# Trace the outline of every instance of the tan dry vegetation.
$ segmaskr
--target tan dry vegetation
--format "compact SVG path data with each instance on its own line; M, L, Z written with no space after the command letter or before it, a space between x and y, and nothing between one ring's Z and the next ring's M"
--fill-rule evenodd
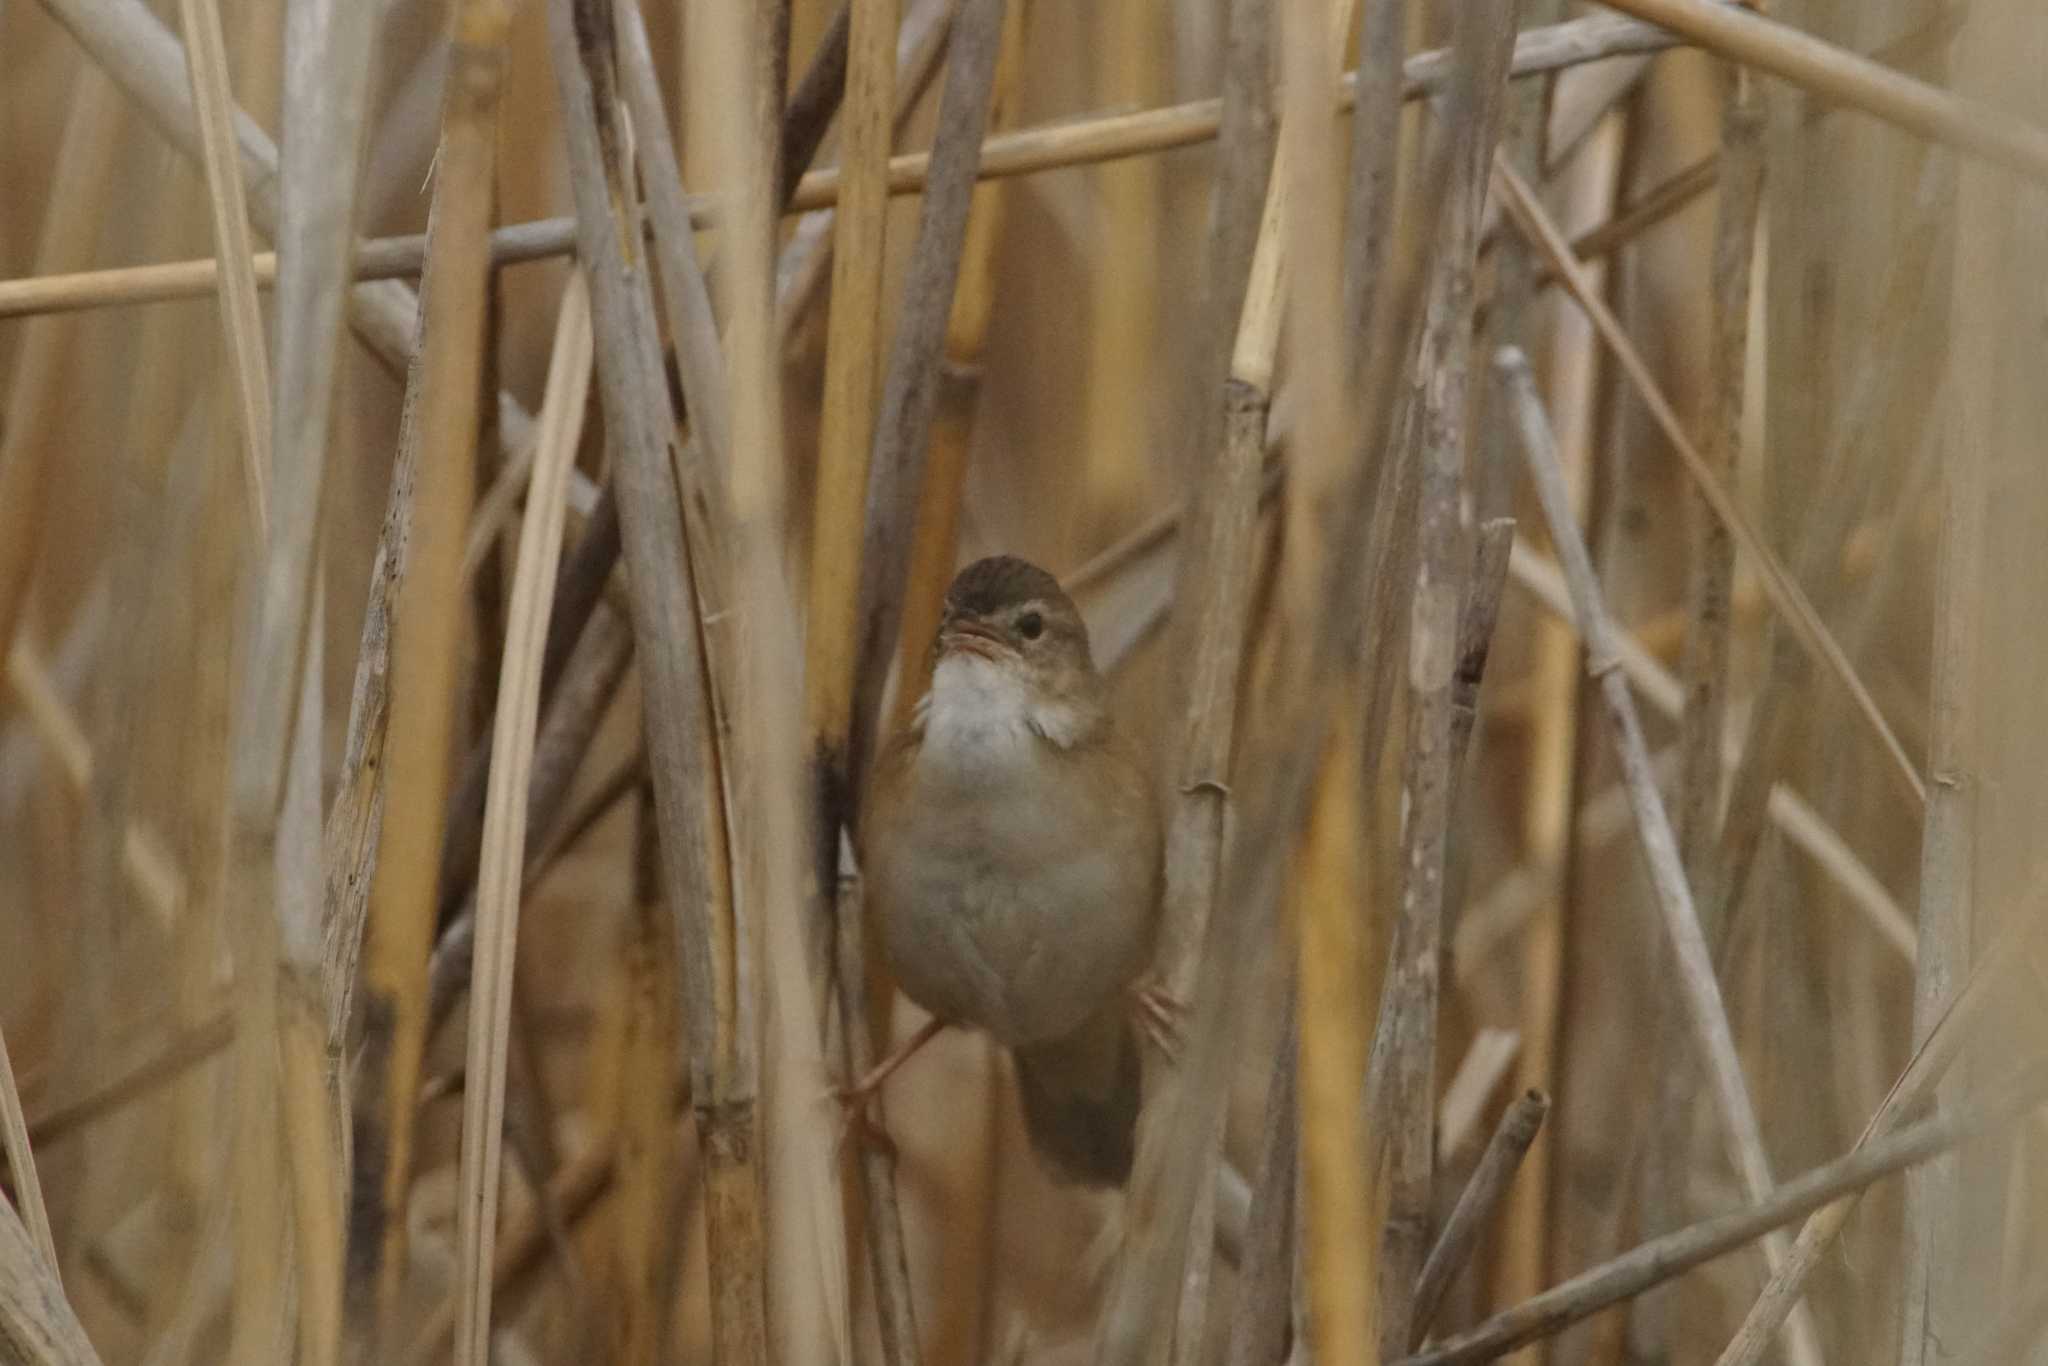
M1718 0L769 0L11 1L0 19L0 1362L395 1361L833 1363L1430 1361L2018 1363L2048 1357L2042 820L2048 302L2048 22L2023 0L1784 0L1762 18ZM1169 846L1159 975L1187 1007L1175 1053L1153 1057L1128 1191L1058 1186L1025 1144L1008 1059L984 1036L948 1029L886 1085L884 1146L842 1145L832 1092L924 1022L895 989L839 850L875 740L918 694L939 593L958 564L1001 550L1043 562L1073 588L1126 725L1152 753Z

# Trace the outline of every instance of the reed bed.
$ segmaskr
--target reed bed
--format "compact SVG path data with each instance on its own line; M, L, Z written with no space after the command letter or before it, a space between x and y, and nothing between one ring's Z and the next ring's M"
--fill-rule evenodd
M13 0L0 19L0 1363L1010 1363L2015 1364L2048 1358L2048 866L2042 862L2048 414L2048 21L2022 0L1161 0L446 0ZM1165 845L1155 1008L1130 1179L1109 1191L1060 1184L1031 1152L1004 1049L928 1019L898 991L856 856L877 747L914 716L951 574L993 552L1049 567L1081 605L1122 726L1149 756ZM835 1097L910 1038L930 1039L858 1113Z

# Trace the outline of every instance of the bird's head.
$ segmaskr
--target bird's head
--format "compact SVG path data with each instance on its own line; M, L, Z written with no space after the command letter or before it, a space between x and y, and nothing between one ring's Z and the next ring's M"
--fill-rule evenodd
M1053 704L1096 711L1102 704L1102 683L1092 659L1086 627L1077 608L1050 573L1018 557L998 556L975 561L959 572L948 589L934 646L935 672L948 672L948 664L978 661L1039 705Z

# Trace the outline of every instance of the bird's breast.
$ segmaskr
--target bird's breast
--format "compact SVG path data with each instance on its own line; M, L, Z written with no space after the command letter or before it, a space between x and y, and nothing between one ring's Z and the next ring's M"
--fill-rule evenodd
M1116 808L1100 784L1087 781L1083 767L1089 756L1060 753L1033 732L991 725L986 708L971 722L948 717L934 699L896 829L867 870L882 901L888 945L898 978L912 999L943 1018L976 1024L1012 1045L1071 1032L1140 970L1149 951L1155 894L1156 849L1147 847L1150 824Z

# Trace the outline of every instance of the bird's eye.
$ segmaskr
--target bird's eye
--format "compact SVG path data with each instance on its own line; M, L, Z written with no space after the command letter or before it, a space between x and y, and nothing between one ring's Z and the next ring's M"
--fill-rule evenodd
M1037 640L1043 632L1043 620L1041 614L1036 611L1029 611L1024 613L1017 619L1016 626L1019 633L1025 640Z

